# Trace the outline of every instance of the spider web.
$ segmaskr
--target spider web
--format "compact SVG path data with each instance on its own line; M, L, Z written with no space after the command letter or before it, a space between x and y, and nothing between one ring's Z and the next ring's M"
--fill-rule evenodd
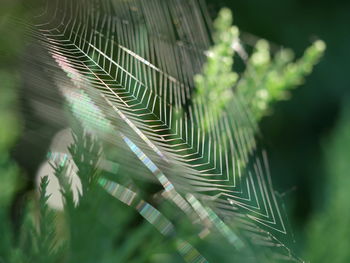
M82 117L92 121L103 118L108 125L107 140L119 146L121 142L137 156L133 160L127 159L121 164L132 167L141 161L163 186L168 198L192 218L198 214L202 221L210 221L224 236L229 229L233 235L233 227L256 244L280 249L279 257L288 260L299 260L291 254L287 244L291 237L273 190L268 170L266 154L257 149L254 135L257 131L257 126L245 104L238 95L234 96L231 103L226 107L224 116L216 117L206 109L204 101L195 96L193 77L200 72L206 60L205 52L211 45L211 22L203 1L199 0L151 0L145 1L131 0L89 1L81 0L73 1L50 1L40 19L41 23L36 26L35 35L70 79L70 86L61 89L63 93L70 94L68 90L73 89L81 90L90 100L81 95L77 98L93 106L90 114ZM239 237L232 242L235 246L242 241ZM209 120L209 129L205 128L204 120ZM57 77L57 83L62 82L62 77Z

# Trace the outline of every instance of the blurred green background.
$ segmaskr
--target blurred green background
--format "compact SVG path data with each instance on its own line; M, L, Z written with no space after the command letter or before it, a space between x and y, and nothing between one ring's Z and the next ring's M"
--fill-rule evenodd
M330 202L338 203L344 211L333 215L326 225L330 230L318 236L318 242L323 245L306 253L315 262L349 262L350 257L346 255L346 250L340 248L333 254L328 247L350 246L349 238L345 234L350 227L350 219L346 214L350 209L350 204L345 200L350 200L350 193L343 190L343 202L337 199L336 193L342 191L338 184L334 184L336 173L340 173L337 162L328 162L330 156L338 156L339 163L343 160L348 169L343 168L339 181L349 188L350 164L350 145L337 131L337 122L350 123L350 114L342 114L344 104L349 104L349 93L350 29L350 1L345 0L327 1L305 0L268 0L264 1L256 0L207 0L214 14L221 6L226 6L232 9L234 14L234 22L241 30L266 39L280 45L292 48L299 57L314 38L320 38L326 42L327 48L325 55L305 84L292 92L292 98L287 101L280 102L275 105L273 114L262 121L261 126L263 143L269 154L273 180L275 187L283 196L291 224L296 236L296 241L300 247L307 246L307 237L316 233L311 230L313 224L317 224L336 211L330 211L332 206ZM343 240L336 241L333 236L325 233L339 233ZM332 145L332 141L337 139L344 144L338 143L338 148ZM329 259L338 253L342 254L344 258L337 257ZM342 149L342 154L336 154ZM343 116L340 122L339 115ZM346 129L349 135L350 129Z
M326 42L327 48L325 56L304 85L293 91L291 99L274 104L272 115L264 118L261 124L261 140L269 155L271 171L275 188L283 198L292 228L295 232L296 241L302 253L309 259L314 259L314 262L350 262L350 258L346 249L350 244L350 234L346 235L350 228L350 203L349 181L350 161L350 132L349 95L348 64L350 60L350 1L344 0L331 1L301 0L207 0L211 14L214 18L219 9L225 6L231 8L234 13L234 22L241 30L266 39L277 45L293 48L298 57L313 40L320 38ZM5 153L17 136L20 119L14 114L16 97L11 91L18 80L16 69L19 63L14 54L20 53L23 43L23 33L14 34L12 29L7 27L6 21L9 14L23 14L31 4L27 1L2 0L0 15L0 118L1 122L0 137L0 155L1 169L16 170L15 165L11 163ZM329 246L337 247L332 252L328 250Z

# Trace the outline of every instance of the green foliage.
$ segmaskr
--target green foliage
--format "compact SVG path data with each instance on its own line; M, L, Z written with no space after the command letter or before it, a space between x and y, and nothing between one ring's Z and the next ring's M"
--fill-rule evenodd
M217 19L214 24L215 32L214 37L214 45L211 49L207 51L208 60L203 69L203 74L195 76L195 81L199 98L206 106L209 112L213 112L214 118L220 116L227 103L231 100L233 95L231 89L238 79L238 74L232 71L234 60L234 50L232 47L234 43L238 41L239 29L232 25L232 12L228 9L222 9ZM208 122L204 125L207 126Z
M18 84L18 77L12 72L4 69L0 70L1 89L0 108L0 119L2 123L0 130L0 174L1 178L0 191L1 196L0 201L0 206L5 205L11 200L12 196L16 189L16 181L18 170L15 164L10 159L9 152L17 138L19 131L19 124L18 117L16 114L16 109L14 106L17 100L15 91Z
M2 236L0 239L0 263L3 257L10 257L14 258L21 253L12 249L13 237L13 232L4 230L10 230L13 226L10 220L9 214L13 197L20 187L19 169L15 163L10 159L10 150L15 142L19 133L19 122L17 118L15 105L17 99L15 90L16 90L18 83L18 76L11 70L0 68L1 95L0 96L0 118L1 122L0 129L0 204L0 229L2 232Z
M275 54L271 54L271 52L268 41L262 39L257 42L252 53L246 63L246 68L244 72L241 76L233 70L234 63L235 47L240 48L239 32L238 28L232 25L232 12L228 9L222 9L214 25L216 32L214 36L214 45L207 53L208 59L203 69L203 74L195 76L195 81L198 93L197 96L209 111L213 113L214 117L220 116L227 105L232 102L232 96L242 97L244 102L247 103L256 120L259 121L262 117L268 113L271 104L276 101L285 99L289 97L289 91L297 86L302 84L306 76L310 74L313 68L318 62L323 55L326 47L324 42L320 40L315 41L305 52L300 60L294 61L294 55L292 51L288 49L282 48Z
M7 125L0 128L0 151L5 153L7 149L11 148L17 137L19 132L19 124L14 105L16 105L17 100L15 91L18 84L18 77L15 73L8 70L0 70L0 77L2 85L1 88L0 118Z
M325 43L320 40L314 42L305 52L302 58L294 62L294 55L291 50L282 48L275 55L271 55L270 47L266 40L259 40L256 44L253 52L249 59L243 76L236 88L238 93L242 96L249 106L257 120L258 120L268 112L271 104L276 101L289 98L289 91L303 83L305 76L309 75L314 67L322 56L325 50Z
M327 171L326 186L324 194L324 204L320 210L314 215L312 220L307 228L308 238L308 248L306 252L306 258L313 262L332 262L336 263L349 262L350 258L349 243L350 245L350 230L349 226L350 218L349 199L350 178L349 174L350 166L349 155L350 157L350 105L348 101L344 108L340 119L334 132L331 136L330 141L324 144L325 162Z
M56 167L56 174L63 188L62 192L65 200L64 213L64 220L65 230L61 238L66 241L67 249L64 262L148 262L153 255L152 251L161 248L161 237L150 224L143 222L136 213L130 208L109 196L105 191L98 183L99 176L109 176L104 172L97 170L97 163L99 159L100 151L100 146L91 136L81 131L75 133L74 142L69 148L70 153L74 162L78 169L77 174L82 182L82 193L80 193L79 201L77 204L73 197L73 192L67 172L72 164L68 160L61 165Z
M21 234L21 243L17 246L12 245L11 227L7 218L7 207L16 188L14 180L17 169L8 159L8 152L16 137L19 127L15 117L4 109L0 108L1 119L9 125L0 131L0 156L5 156L1 163L5 163L0 169L7 169L1 176L3 182L0 187L0 225L6 232L0 243L0 259L6 262L87 262L178 262L180 256L174 252L175 242L164 240L152 225L146 222L131 208L110 197L98 183L98 178L115 176L97 169L101 153L100 145L89 135L80 130L75 132L74 143L68 148L82 184L82 190L79 194L79 202L75 202L70 180L71 164L67 155L64 163L54 165L55 175L59 181L64 199L64 211L54 211L46 204L50 197L47 193L48 177L43 177L40 187L40 197L33 196L26 210L25 222ZM217 118L221 115L234 96L242 97L252 110L257 121L267 112L271 102L286 98L287 91L296 86L301 84L305 76L310 73L325 49L323 42L317 41L308 49L300 60L293 62L293 56L291 51L283 49L272 56L267 41L263 40L258 41L254 50L247 62L245 71L241 76L233 70L236 45L240 45L238 28L232 25L232 13L227 9L223 9L215 23L214 45L208 52L208 60L203 69L203 74L196 76L195 81L198 95L195 99L202 103ZM214 241L221 240L217 237L198 245L202 248L207 248L207 253L212 255L214 260L223 257L221 262L230 262L224 255L213 256L220 251ZM183 235L191 238L188 222L178 226L185 229ZM4 92L3 101L13 101L12 94ZM224 224L212 211L212 221L218 221L218 225ZM225 224L222 230L234 239ZM190 251L187 246L180 245L186 252ZM7 82L11 86L12 77ZM5 102L0 106L10 104Z
M47 202L50 197L47 193L47 189L49 182L48 177L44 176L41 181L40 186L40 196L37 203L38 207L36 207L36 203L30 203L27 209L28 210L21 234L20 248L23 254L23 262L53 263L58 262L61 251L61 249L57 243L56 230L56 213L48 206Z

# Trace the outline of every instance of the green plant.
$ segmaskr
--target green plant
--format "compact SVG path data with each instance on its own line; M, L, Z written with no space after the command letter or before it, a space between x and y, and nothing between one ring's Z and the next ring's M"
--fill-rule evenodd
M334 132L330 135L330 140L324 143L324 155L327 172L325 192L325 196L323 204L313 217L307 229L308 235L308 245L305 257L313 262L348 262L350 255L346 245L349 243L349 230L348 223L350 219L350 214L348 209L343 209L348 206L348 188L350 183L348 174L349 168L349 150L348 146L350 142L350 125L349 120L350 112L347 100L342 107L342 112ZM333 243L332 240L337 240L340 242ZM332 246L332 250L328 249ZM329 238L324 238L326 236Z
M243 48L237 27L232 26L232 15L228 9L223 9L215 23L212 44L209 18L203 15L203 7L198 1L156 1L149 5L145 2L113 1L98 5L94 2L64 5L64 1L42 16L45 22L35 27L35 36L55 61L39 61L48 65L50 78L66 98L68 107L83 127L75 131L74 141L60 161L55 163L55 175L60 184L64 202L63 218L57 224L47 205L47 176L42 179L39 203L39 227L25 225L25 242L15 249L22 261L29 255L29 259L41 262L61 260L65 262L178 262L180 254L186 262L204 262L209 259L218 260L215 255L219 249L214 243L219 239L224 251L234 250L232 257L220 261L235 259L256 262L281 259L298 260L289 247L290 236L269 178L266 157L256 146L257 123L266 113L272 102L284 98L287 91L300 84L322 55L325 45L320 40L314 43L296 63L290 51L284 49L271 56L267 41L259 40L249 58L240 58L246 63L243 75L233 70L235 49ZM79 201L75 202L70 180L71 165L82 183ZM117 172L107 173L100 168L98 162L102 158L117 162L121 168ZM184 10L178 9L178 5L189 8L198 16L196 21ZM27 210L34 220L35 207ZM119 10L129 10L130 14L121 14ZM131 233L129 238L124 237L127 229ZM91 133L98 137L98 142L92 139ZM105 152L101 155L99 142ZM145 218L151 225L142 222ZM47 16L54 18L47 22Z

